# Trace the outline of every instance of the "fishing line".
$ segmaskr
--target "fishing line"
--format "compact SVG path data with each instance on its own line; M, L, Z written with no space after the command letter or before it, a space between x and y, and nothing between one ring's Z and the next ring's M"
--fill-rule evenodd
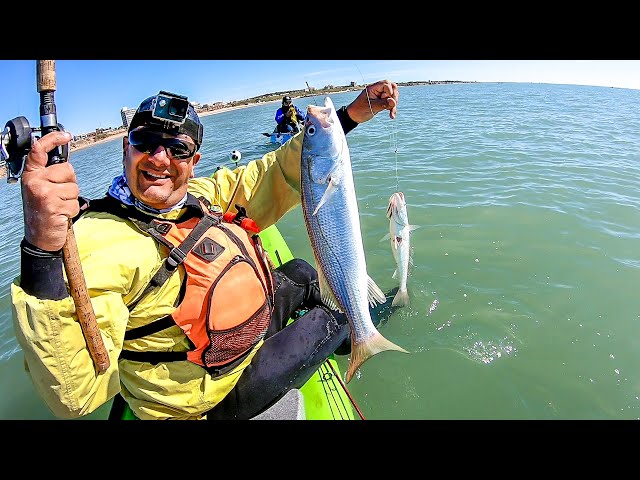
M389 130L389 134L390 142L392 145L394 153L395 166L396 182L396 192L399 192L399 185L398 162L398 148L397 137L396 132L395 123L394 121L391 128L387 127ZM365 78L356 63L355 65L359 72L365 85L365 93L369 106L372 117L372 119L375 115L372 108L370 99L368 95Z

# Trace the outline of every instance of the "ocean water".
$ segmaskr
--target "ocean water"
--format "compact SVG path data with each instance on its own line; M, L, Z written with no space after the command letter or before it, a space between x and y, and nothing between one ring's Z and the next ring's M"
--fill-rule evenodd
M397 311L379 329L383 335L412 353L383 352L366 361L347 387L366 419L640 419L640 212L640 90L543 84L476 83L426 86L400 87L400 107L395 121L382 114L348 134L368 272L385 292L398 284L392 277L395 265L389 243L380 241L390 226L385 213L389 196L398 189L406 195L410 223L420 226L412 234L413 264L408 281L411 305ZM0 240L4 254L0 261L0 392L0 419L53 419L24 372L22 354L13 332L9 286L19 272L19 246L23 226L19 185L0 184ZM230 151L240 150L243 164L275 148L262 133L272 132L277 104L268 104L202 117L205 128L203 157L195 173L208 176L219 166L232 166ZM116 140L71 154L83 196L100 197L121 169L121 142ZM294 254L314 262L299 206L278 223ZM349 103L357 92L331 95L336 107ZM300 107L323 101L322 97L296 100ZM107 418L108 404L87 418ZM346 372L348 357L338 357L342 372Z

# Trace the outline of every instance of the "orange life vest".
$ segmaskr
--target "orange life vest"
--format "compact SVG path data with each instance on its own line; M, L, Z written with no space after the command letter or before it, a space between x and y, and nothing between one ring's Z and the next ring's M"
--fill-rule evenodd
M162 284L172 275L179 264L183 264L186 274L177 306L173 313L144 326L128 330L125 335L126 341L158 332L176 324L181 328L194 346L193 350L186 352L136 352L123 350L120 358L157 363L163 361L188 360L204 367L212 374L221 374L237 365L264 336L269 325L273 308L273 284L268 256L262 247L255 223L247 217L243 207L236 205L238 214L225 214L210 208L209 202L202 198L198 201L189 193L188 203L193 213L175 221L153 218L113 200L100 200L101 204L96 207L96 201L91 201L89 206L91 210L101 209L127 218L167 248L168 256L136 303L149 292ZM119 208L114 208L114 201Z

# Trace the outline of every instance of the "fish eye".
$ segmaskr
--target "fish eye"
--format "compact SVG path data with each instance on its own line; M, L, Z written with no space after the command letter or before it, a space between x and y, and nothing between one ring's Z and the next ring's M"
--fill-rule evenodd
M313 136L316 132L316 128L313 124L309 124L306 129L306 133L311 136Z

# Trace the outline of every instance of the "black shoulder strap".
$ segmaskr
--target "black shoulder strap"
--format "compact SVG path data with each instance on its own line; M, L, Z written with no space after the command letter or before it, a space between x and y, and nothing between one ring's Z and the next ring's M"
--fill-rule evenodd
M129 218L138 228L152 236L157 241L165 245L169 250L169 254L137 300L129 306L130 311L137 303L154 289L164 284L170 277L178 266L184 262L188 254L208 229L212 226L218 225L222 220L222 215L211 213L208 208L209 204L204 198L206 212L198 201L193 195L189 194L185 205L188 209L189 214L186 218L182 216L179 221L183 221L197 214L201 218L195 228L191 231L180 245L174 246L163 237L162 224L156 219L152 217L146 221ZM181 301L182 291L176 302Z
M81 212L79 216L88 211L97 211L110 213L118 217L130 220L140 230L148 234L169 249L169 254L136 301L127 306L130 311L155 288L163 285L174 272L178 265L184 262L188 253L195 245L204 233L212 226L221 222L222 214L214 214L209 210L211 204L204 198L199 199L188 192L184 207L188 210L177 220L160 220L132 206L127 205L108 195L102 198L89 200L84 198L80 198ZM199 217L200 221L179 246L174 246L163 237L162 226L169 222L173 223L185 221L193 217ZM169 315L151 323L128 331L125 335L125 340L139 338L177 325ZM183 285L176 301L176 306L183 297L186 284ZM176 357L186 357L184 352Z
M164 284L174 272L177 267L184 262L188 254L206 231L212 226L218 225L222 219L221 215L213 215L207 212L200 220L194 229L190 232L182 243L175 247L164 239L158 232L153 225L149 225L148 233L153 236L156 240L166 245L170 248L169 255L167 256L158 270L154 275L138 300L130 306L130 310L153 289ZM179 302L181 295L177 301Z

